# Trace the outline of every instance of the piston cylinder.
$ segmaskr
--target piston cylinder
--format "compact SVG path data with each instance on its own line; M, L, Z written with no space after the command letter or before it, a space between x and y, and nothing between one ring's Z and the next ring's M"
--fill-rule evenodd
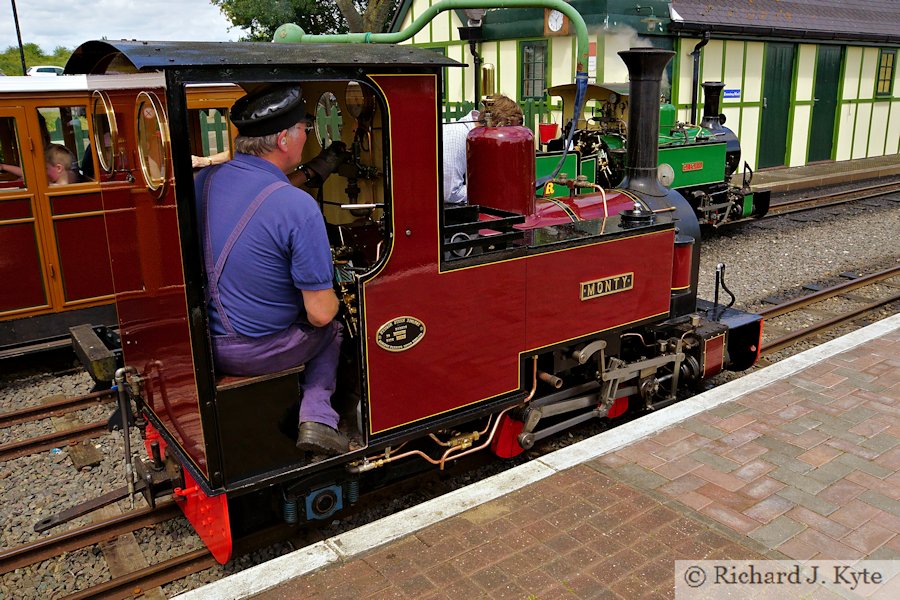
M535 202L535 163L534 140L532 132L524 126L505 126L501 127L478 127L469 132L467 139L467 195L469 204L489 207L525 215L533 214Z

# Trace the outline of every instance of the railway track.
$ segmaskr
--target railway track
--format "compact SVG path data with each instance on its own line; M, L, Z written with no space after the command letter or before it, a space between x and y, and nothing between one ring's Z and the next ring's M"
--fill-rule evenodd
M107 420L101 420L42 435L0 445L0 461L5 461L54 448L63 445L71 445L83 440L94 438L104 433L107 429ZM0 414L0 429L20 424L58 416L110 402L115 399L114 392L107 390L61 399Z
M843 191L835 191L821 190L825 194L812 197L803 196L784 199L771 205L768 214L763 218L782 216L789 214L844 204L849 202L879 197L892 193L900 192L900 181L889 181L891 182L878 183Z
M198 572L217 564L207 548L201 548L157 564L109 580L103 583L64 597L65 600L81 600L94 599L115 600L134 597L143 595L146 590L150 590Z
M112 517L81 528L63 532L49 537L0 552L0 575L62 554L103 542L134 531L139 528L152 526L177 517L181 514L174 502L165 501L159 503L155 509L145 508Z
M773 354L804 340L845 324L889 304L900 302L900 267L893 267L866 276L854 277L836 285L774 305L757 313L766 318L766 326L763 331L770 329L781 330L777 323L771 324L771 320L800 311L815 312L822 318L805 327L784 332L763 342L760 353L764 356ZM814 306L836 297L840 297L847 301L851 306L837 314L822 310ZM860 295L850 295L851 292L876 285L881 285L891 291L874 300Z

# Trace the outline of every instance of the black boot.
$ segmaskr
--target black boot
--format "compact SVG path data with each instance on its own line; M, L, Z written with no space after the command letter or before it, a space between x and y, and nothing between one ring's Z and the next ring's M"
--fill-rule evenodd
M296 447L301 450L333 456L349 452L349 441L347 437L331 427L321 423L307 421L300 424Z

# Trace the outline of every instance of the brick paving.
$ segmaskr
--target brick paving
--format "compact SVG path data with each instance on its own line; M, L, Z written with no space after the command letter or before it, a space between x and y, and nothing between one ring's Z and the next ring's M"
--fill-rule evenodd
M897 330L604 456L559 473L357 557L291 580L255 598L423 598L508 598L535 600L598 598L647 599L672 598L675 559L900 559L900 334Z

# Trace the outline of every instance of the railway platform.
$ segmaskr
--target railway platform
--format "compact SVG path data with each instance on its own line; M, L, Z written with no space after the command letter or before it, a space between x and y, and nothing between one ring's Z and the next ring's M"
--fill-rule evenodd
M900 153L883 156L843 161L826 161L798 167L765 169L755 172L751 186L754 191L770 191L774 194L794 192L811 188L854 184L865 181L888 177L900 177ZM735 182L739 181L742 171L739 170L733 177Z
M885 560L897 565L900 554L900 317L896 315L619 427L424 504L249 569L178 597L184 600L238 598L280 599L299 598L508 598L540 600L567 598L674 598L676 560ZM885 597L900 598L900 576ZM808 597L840 597L828 591Z

